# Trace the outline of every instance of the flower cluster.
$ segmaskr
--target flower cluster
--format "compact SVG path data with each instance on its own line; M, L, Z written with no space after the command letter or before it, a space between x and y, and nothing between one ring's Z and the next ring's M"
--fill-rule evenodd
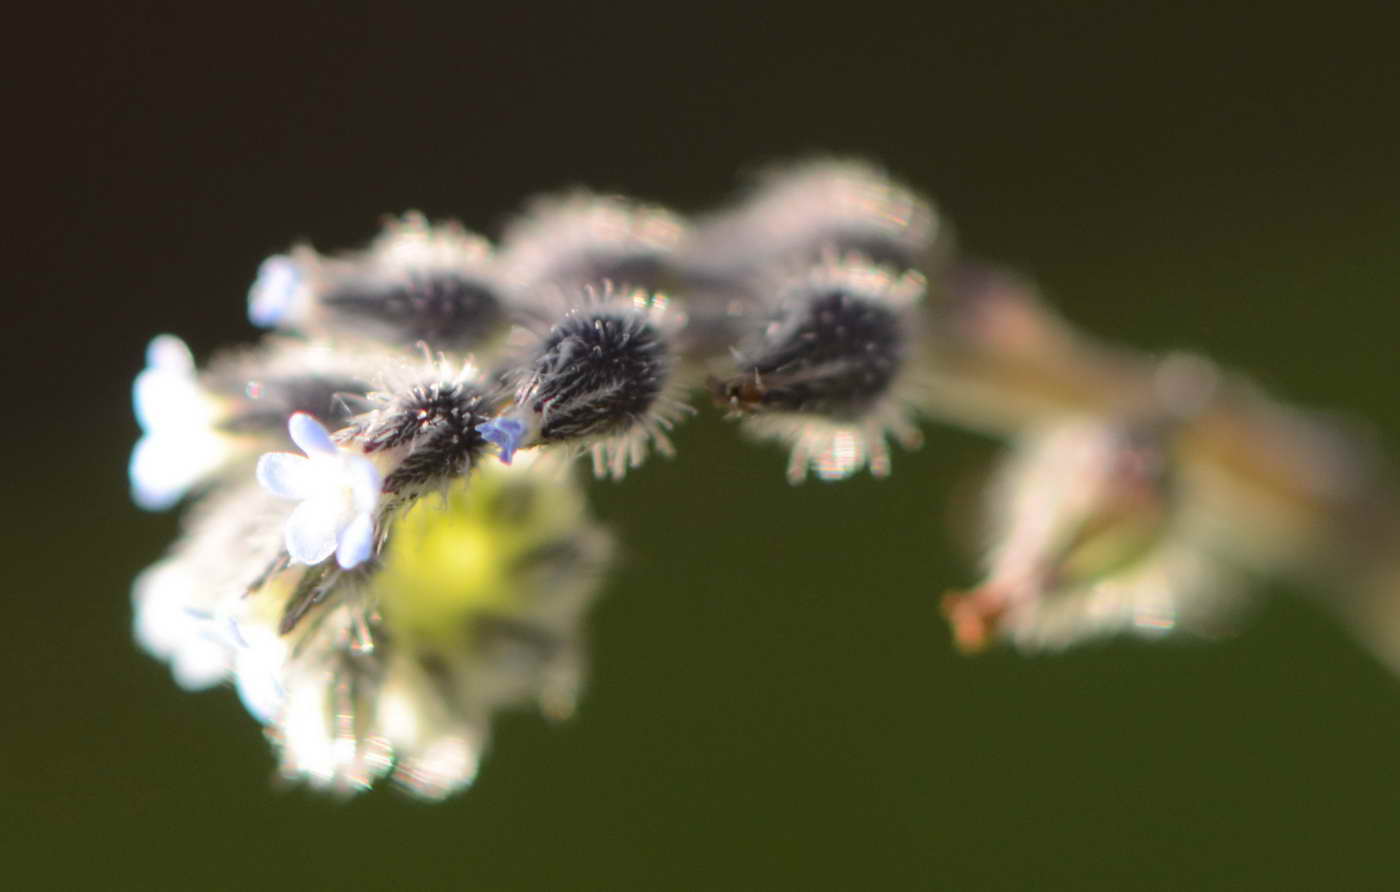
M284 774L327 789L354 792L386 776L423 797L443 797L472 780L497 709L528 702L559 718L571 712L583 678L583 619L610 560L611 540L590 516L571 458L589 454L595 476L621 478L653 453L672 454L668 432L703 394L752 436L786 445L790 482L892 473L889 440L916 447L919 416L937 416L1012 440L1005 468L988 495L987 581L942 600L957 645L971 652L1001 641L1047 649L1106 632L1214 631L1243 593L1246 572L1320 541L1338 462L1314 451L1272 449L1277 432L1318 429L1193 357L1146 358L1094 346L1049 313L1025 280L958 258L946 225L930 203L869 165L816 160L767 174L742 201L691 220L652 204L588 192L538 200L493 243L454 224L402 216L364 249L328 257L303 244L263 262L247 298L250 319L270 331L258 345L217 355L202 369L177 337L157 336L133 390L142 435L129 464L134 501L155 510L192 498L181 540L134 584L136 638L189 689L230 681L279 749Z

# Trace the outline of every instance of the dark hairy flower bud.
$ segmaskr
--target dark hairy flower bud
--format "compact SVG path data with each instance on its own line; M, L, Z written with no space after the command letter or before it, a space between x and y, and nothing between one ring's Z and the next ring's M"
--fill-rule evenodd
M616 478L644 459L647 440L655 441L663 452L670 448L664 432L671 424L679 405L667 393L674 388L673 357L665 311L666 299L639 291L623 296L608 290L588 292L541 337L526 363L506 375L516 384L515 406L501 417L480 428L485 436L500 447L501 460L509 462L516 449L557 444L593 446L595 471L607 470Z
M387 460L383 491L390 494L413 495L469 474L487 448L487 442L477 428L494 415L495 399L478 380L476 370L468 364L454 373L444 361L438 361L429 376L372 395L379 407L359 420L354 433L364 452L372 457L385 456Z
M795 446L789 476L800 481L810 465L822 479L841 479L868 462L875 473L884 474L889 466L883 438L890 431L909 441L915 434L907 419L905 386L913 363L915 332L911 311L923 290L923 278L914 273L899 275L855 256L829 258L779 284L769 315L747 344L736 351L737 372L710 384L717 399L746 422L754 434L788 440Z

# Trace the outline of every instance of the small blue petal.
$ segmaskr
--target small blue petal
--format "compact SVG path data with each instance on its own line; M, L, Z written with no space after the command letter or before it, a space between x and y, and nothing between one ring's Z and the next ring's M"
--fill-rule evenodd
M366 512L358 514L346 529L342 532L336 553L337 562L343 569L351 569L368 559L372 554L374 542L374 527L372 515Z
M303 278L299 266L287 255L275 255L263 261L259 268L257 276L248 293L248 314L251 322L260 327L274 327L282 323L294 306L298 294L301 289Z
M293 442L309 456L319 455L334 455L339 451L324 426L312 416L299 411L290 417L288 427Z
M484 439L498 446L500 460L506 464L510 464L525 434L525 424L514 418L500 418L478 425L476 429Z

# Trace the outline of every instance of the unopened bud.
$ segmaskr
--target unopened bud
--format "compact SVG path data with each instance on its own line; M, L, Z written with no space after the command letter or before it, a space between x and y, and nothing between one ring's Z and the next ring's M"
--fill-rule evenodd
M506 302L489 243L452 223L431 225L419 214L409 214L389 225L367 250L336 258L322 257L306 246L265 261L249 294L249 316L255 324L318 335L332 335L399 346L427 343L432 350L458 352L474 349L500 333L506 321Z

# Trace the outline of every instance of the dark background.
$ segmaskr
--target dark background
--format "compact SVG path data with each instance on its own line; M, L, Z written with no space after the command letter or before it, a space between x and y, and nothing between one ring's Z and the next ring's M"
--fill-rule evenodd
M786 16L755 6L736 18L705 5L659 5L633 15L477 6L446 20L390 8L209 12L130 2L13 28L10 195L9 399L3 731L0 735L0 861L13 888L192 889L1394 889L1400 820L1400 685L1287 586L1240 638L1215 647L1113 643L1054 658L954 656L935 595L974 580L956 497L988 466L991 445L965 433L934 427L922 452L898 455L892 481L787 487L778 451L744 444L709 411L683 428L679 457L594 491L628 558L593 618L594 679L578 719L555 728L528 714L505 718L474 790L431 807L384 789L345 805L272 784L270 751L230 691L186 695L130 641L129 582L173 537L174 518L137 512L126 500L125 460L136 435L128 389L150 335L176 331L200 353L250 337L242 297L260 258L305 236L326 249L362 244L383 214L415 207L492 233L526 195L577 183L630 192L692 210L722 202L752 165L823 150L872 157L938 199L971 249L1034 274L1070 319L1142 348L1192 347L1250 371L1276 392L1365 421L1389 452L1400 451L1395 349L1400 275L1395 28L1336 4L1167 7L960 4L895 13L863 4Z

